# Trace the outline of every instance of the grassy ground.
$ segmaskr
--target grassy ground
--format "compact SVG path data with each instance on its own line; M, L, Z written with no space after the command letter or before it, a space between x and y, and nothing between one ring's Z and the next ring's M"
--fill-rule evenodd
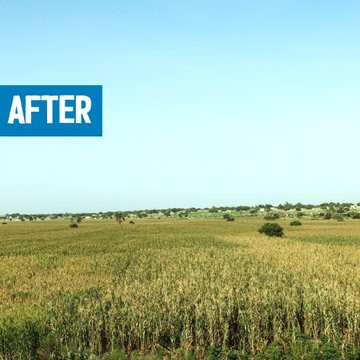
M360 359L360 220L337 222L333 220L303 220L300 227L289 227L290 220L278 220L285 230L285 237L280 239L266 237L256 232L264 220L254 218L241 218L232 223L219 219L167 219L142 220L120 226L113 221L85 221L76 229L70 229L67 222L60 220L36 222L11 223L0 226L0 358L58 358L73 359L102 358L106 359L137 358L281 359Z

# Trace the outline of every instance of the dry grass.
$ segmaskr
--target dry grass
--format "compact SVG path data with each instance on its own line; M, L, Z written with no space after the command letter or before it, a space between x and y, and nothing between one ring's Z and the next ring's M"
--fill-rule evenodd
M99 355L109 353L119 347L129 354L134 350L151 351L159 347L169 354L177 354L181 350L200 358L206 357L209 349L235 349L237 356L260 356L276 345L283 354L295 357L294 350L300 344L311 343L311 348L320 348L325 344L331 344L339 356L345 357L355 353L360 344L360 221L350 220L345 222L304 220L302 227L289 227L289 220L279 220L285 229L285 239L268 238L256 232L263 221L253 218L243 218L231 223L220 220L138 220L135 225L124 224L122 229L114 221L84 221L78 229L69 229L67 222L57 221L6 224L0 227L0 352L5 358L60 357L69 351ZM313 349L300 349L303 358L311 356Z

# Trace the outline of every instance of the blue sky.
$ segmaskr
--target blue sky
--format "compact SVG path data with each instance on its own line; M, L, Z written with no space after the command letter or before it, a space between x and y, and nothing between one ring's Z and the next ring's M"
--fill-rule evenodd
M31 213L76 211L97 211L154 208L296 202L315 203L330 201L360 202L360 169L358 165L360 126L360 46L360 3L356 1L279 1L200 1L135 1L0 1L1 84L103 84L104 108L104 135L100 138L0 138L1 164L0 193L0 213L15 212Z

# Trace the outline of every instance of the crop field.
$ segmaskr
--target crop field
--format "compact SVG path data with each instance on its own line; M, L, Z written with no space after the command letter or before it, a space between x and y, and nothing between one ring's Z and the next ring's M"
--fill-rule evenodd
M302 220L302 226L290 227L288 218L278 220L285 233L284 238L272 238L256 232L265 221L258 218L236 218L234 222L227 222L222 219L145 219L120 225L113 220L85 220L75 229L69 229L69 222L62 220L16 222L0 225L0 359L287 359L360 359L360 220Z

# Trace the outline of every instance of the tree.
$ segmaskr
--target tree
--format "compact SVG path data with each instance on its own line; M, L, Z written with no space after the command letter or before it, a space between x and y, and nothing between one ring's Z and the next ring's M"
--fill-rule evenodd
M283 206L283 210L287 211L293 209L291 208L295 208L293 207L295 206L290 203L286 202Z
M125 218L121 212L116 212L114 215L116 221L121 225L125 220Z
M259 233L263 233L268 236L273 237L281 237L284 235L283 228L279 225L276 223L266 223L262 225L258 231Z
M250 206L239 206L234 209L237 211L247 211L251 209Z

